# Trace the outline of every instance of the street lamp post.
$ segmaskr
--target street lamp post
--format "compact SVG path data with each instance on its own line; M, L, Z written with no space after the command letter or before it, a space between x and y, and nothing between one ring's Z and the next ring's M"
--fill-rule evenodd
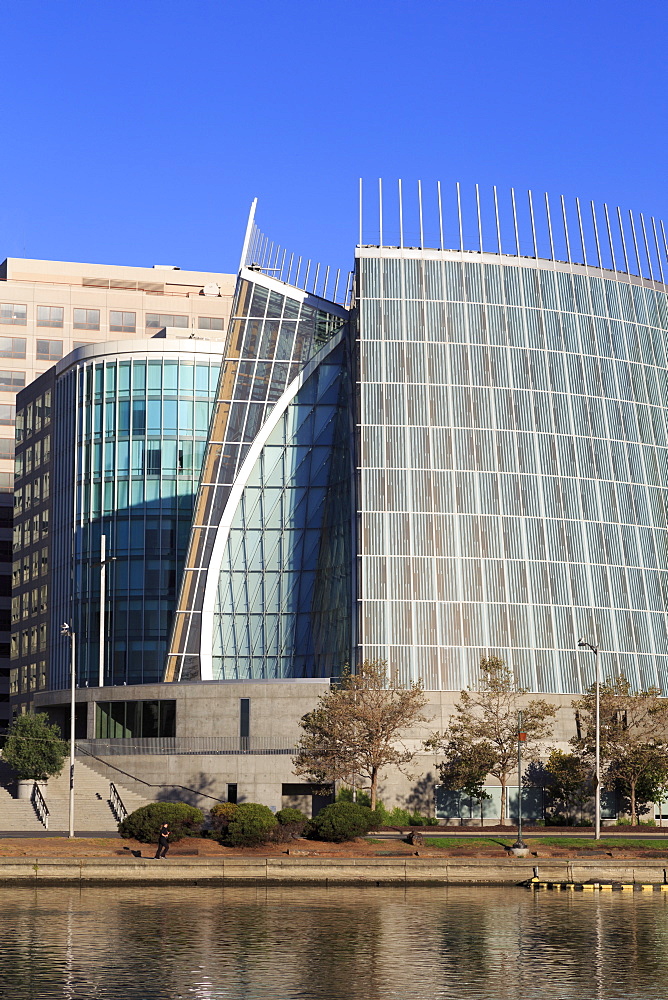
M526 846L522 838L522 745L526 740L526 734L522 729L522 711L518 712L518 731L517 735L518 745L518 836L513 848L518 849L525 850Z
M594 654L596 667L595 676L595 839L599 841L601 833L601 812L600 789L600 683L598 646L580 638L578 642L578 647L590 649Z
M70 624L65 622L61 628L61 635L69 638L70 642L70 732L70 776L69 799L69 823L68 838L74 838L74 777L75 755L75 714L76 702L75 698L76 680L76 634Z

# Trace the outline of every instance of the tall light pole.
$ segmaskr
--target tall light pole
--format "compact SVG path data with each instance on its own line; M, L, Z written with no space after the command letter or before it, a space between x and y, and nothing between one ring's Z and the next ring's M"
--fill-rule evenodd
M577 645L582 648L587 648L594 653L596 666L595 681L595 839L599 841L601 832L600 774L600 683L598 646L580 638Z
M61 628L61 635L70 638L70 678L71 682L70 689L70 776L69 799L69 823L68 838L74 838L74 777L75 755L75 714L76 702L75 698L76 682L76 634L71 625L65 621Z

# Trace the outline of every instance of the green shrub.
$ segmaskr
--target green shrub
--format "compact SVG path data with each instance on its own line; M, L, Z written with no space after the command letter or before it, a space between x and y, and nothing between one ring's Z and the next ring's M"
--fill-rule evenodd
M125 838L133 838L143 843L157 843L159 831L163 823L169 823L171 833L170 841L174 842L188 836L200 836L204 816L202 810L183 803L163 802L155 802L134 811L118 824L119 834Z
M352 803L340 801L327 806L322 810L310 821L307 831L307 835L324 841L341 842L351 840L364 835L379 825L379 817L367 807Z
M276 812L276 818L279 825L276 831L276 837L279 842L288 842L301 836L308 822L307 816L298 809L289 807Z
M3 751L4 760L14 769L21 780L44 781L53 776L59 775L69 751L69 744L61 739L59 726L49 724L47 713L28 714L18 716L11 724Z
M371 802L370 794L362 790L356 790L355 799L353 799L353 789L349 787L343 787L339 789L336 797L336 801L346 802L368 807L370 808ZM377 809L379 804L381 803L377 803Z
M226 835L229 824L234 817L238 808L238 804L227 802L221 802L215 804L210 811L210 831L215 836Z
M225 842L233 846L255 846L268 842L276 832L278 825L277 819L268 807L260 804L252 803L243 803L238 805L237 809L228 826Z

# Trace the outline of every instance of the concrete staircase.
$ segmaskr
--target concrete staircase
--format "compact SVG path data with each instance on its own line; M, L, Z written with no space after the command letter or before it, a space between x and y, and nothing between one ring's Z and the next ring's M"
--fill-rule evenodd
M89 832L117 832L117 822L110 805L110 781L78 758L75 763L75 833L82 834ZM44 827L38 818L31 801L14 799L11 793L15 784L14 774L6 763L0 759L0 833L10 834L14 832L44 832ZM69 824L69 761L59 776L51 779L42 790L49 812L49 832L67 832ZM128 813L152 800L125 786L114 778L114 783Z

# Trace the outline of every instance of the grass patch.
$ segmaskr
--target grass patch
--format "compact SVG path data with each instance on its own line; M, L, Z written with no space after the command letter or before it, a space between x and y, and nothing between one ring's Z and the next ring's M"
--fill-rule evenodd
M523 838L528 847L548 847L583 850L588 849L594 850L616 848L645 849L668 852L668 839L650 839L619 837L603 838L597 842L591 837L538 837L526 834ZM516 834L508 837L488 838L478 837L474 838L460 837L431 837L425 838L427 846L436 848L449 849L467 848L480 850L504 848L510 848L516 839Z

